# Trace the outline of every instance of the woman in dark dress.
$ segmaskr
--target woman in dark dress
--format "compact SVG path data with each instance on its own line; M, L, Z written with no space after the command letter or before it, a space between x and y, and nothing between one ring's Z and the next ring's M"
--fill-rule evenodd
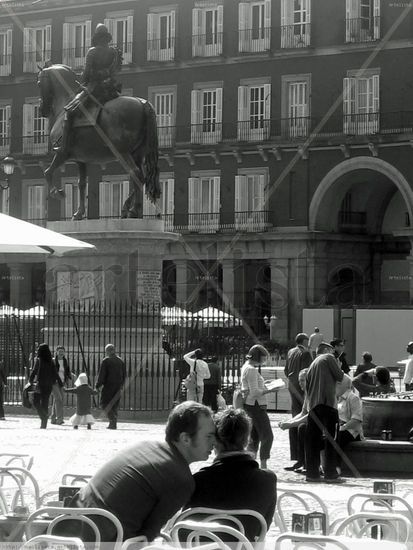
M49 346L43 342L38 348L36 360L32 371L29 378L30 383L36 384L36 389L34 397L34 405L41 420L41 429L47 429L49 399L52 391L52 386L56 383L61 386L62 384L55 365Z

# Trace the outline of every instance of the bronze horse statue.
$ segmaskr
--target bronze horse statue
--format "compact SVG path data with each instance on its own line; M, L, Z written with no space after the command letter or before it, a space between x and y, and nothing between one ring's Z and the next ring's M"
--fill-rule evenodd
M121 96L104 103L96 121L89 118L81 127L74 123L66 153L56 152L51 163L45 171L45 175L50 195L64 197L64 191L53 185L53 172L68 160L76 161L79 171L79 206L72 219L82 219L85 214L85 196L87 173L87 165L96 163L101 164L117 160L130 177L130 193L122 208L122 217L139 217L142 209L142 185L145 184L146 193L153 203L160 195L158 160L158 146L156 117L152 104L139 98ZM62 134L64 107L75 95L79 90L79 84L74 73L70 67L59 63L42 68L38 75L38 85L40 89L40 111L42 116L49 118L50 142L52 146L57 143ZM87 120L89 114L85 111L83 115Z

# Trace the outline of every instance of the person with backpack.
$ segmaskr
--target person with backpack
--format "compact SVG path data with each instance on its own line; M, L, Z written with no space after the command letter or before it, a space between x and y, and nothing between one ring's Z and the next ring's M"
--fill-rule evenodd
M185 354L183 358L190 367L190 371L188 375L184 380L184 384L187 390L187 400L194 401L199 403L203 403L204 385L204 380L210 378L210 373L208 365L203 359L203 351L199 348L186 354Z

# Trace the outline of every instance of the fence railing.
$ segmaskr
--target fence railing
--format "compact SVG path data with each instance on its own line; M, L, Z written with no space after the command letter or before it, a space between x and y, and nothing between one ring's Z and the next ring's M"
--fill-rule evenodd
M215 33L203 34L197 34L192 36L192 56L195 57L201 56L199 57L217 56L222 54L223 48L223 32L213 32Z
M257 28L239 30L238 36L239 40L238 48L240 52L248 52L252 53L257 52L267 51L271 49L271 27L255 27Z
M346 42L368 42L380 39L380 23L381 19L380 16L371 16L373 17L361 18L346 18Z
M174 60L175 56L175 48L176 38L173 36L158 39L148 40L147 43L147 61L170 61Z
M208 357L217 356L225 380L231 385L238 382L240 369L245 359L245 353L252 344L264 340L259 334L263 326L263 320L240 313L210 308L195 313L174 307L145 306L123 302L102 303L78 302L49 305L29 314L17 311L0 313L0 343L5 372L9 383L5 391L5 403L18 405L21 401L21 392L35 360L35 351L39 343L46 342L53 352L57 345L64 345L70 369L76 377L80 372L87 372L91 385L95 385L106 344L113 343L127 370L127 380L121 401L121 408L128 411L167 410L172 406L185 365L182 361L183 354L200 346ZM73 397L66 395L66 405L73 405Z
M310 46L311 40L311 23L295 23L297 24L287 25L281 26L281 48L304 48Z

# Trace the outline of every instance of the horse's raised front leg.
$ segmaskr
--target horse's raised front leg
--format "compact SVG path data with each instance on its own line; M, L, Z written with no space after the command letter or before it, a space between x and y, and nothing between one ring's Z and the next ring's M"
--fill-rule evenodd
M122 208L122 217L135 218L142 217L143 209L143 187L144 177L142 169L142 163L137 161L129 154L125 159L125 160L129 168L130 182L130 193Z
M72 217L73 220L80 220L84 218L85 214L85 195L87 179L87 168L86 163L78 162L79 177L78 181L79 195L79 204L78 209L74 213Z
M56 169L62 165L67 160L67 156L56 153L53 158L51 164L45 169L44 174L48 186L49 194L53 197L63 199L65 195L63 188L56 187L53 183L53 175Z

